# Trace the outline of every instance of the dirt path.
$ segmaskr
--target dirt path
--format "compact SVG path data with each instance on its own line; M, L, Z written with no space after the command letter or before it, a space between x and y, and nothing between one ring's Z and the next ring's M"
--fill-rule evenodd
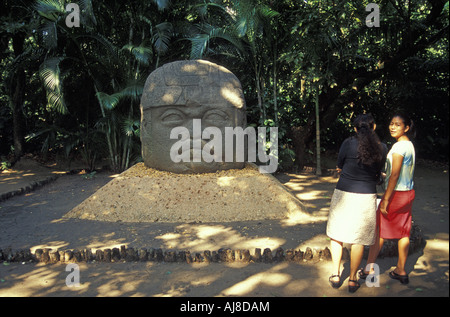
M368 288L365 284L353 295L347 292L346 282L339 290L331 289L328 283L330 262L297 264L287 263L265 264L261 263L239 264L212 263L206 264L157 263L153 262L135 263L80 263L80 286L70 288L64 283L68 273L64 264L44 265L40 264L0 263L0 296L242 296L448 296L449 230L449 184L448 171L419 167L416 173L416 199L414 209L414 220L421 228L427 241L424 249L411 255L407 264L410 274L410 284L406 286L390 279L386 274L396 262L396 257L379 260L381 274L379 287ZM298 249L327 246L329 242L324 234L329 201L337 179L330 177L319 177L309 174L292 174L280 175L279 179L305 204L315 220L303 224L293 219L289 221L258 221L223 223L131 223L108 223L62 218L65 214L114 177L107 173L100 173L91 179L78 175L63 175L53 182L26 194L11 198L0 203L0 248L24 249L49 247L63 249L86 248L108 248L124 245L136 248L145 247L196 251L217 250L222 247L237 249L271 248ZM5 174L0 174L0 193L8 186L16 186L7 181ZM343 275L348 277L348 263L345 263Z

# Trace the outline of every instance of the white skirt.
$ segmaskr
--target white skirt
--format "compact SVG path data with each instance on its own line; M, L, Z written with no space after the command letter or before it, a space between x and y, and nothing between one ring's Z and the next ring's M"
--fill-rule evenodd
M327 236L337 241L352 244L367 245L371 245L375 243L376 235L376 222L377 194L364 194L347 192L335 189L332 198L328 217L327 230Z

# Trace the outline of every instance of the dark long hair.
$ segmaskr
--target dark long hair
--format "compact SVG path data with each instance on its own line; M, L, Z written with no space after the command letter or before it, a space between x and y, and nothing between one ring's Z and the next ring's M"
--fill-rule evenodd
M383 148L379 139L373 128L375 123L372 114L363 114L357 116L354 121L353 124L356 129L356 133L358 141L358 148L357 150L359 162L365 165L380 164L383 158Z

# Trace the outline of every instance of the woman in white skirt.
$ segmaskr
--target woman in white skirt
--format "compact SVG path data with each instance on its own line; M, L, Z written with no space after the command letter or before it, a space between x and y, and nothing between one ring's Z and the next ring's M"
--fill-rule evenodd
M382 168L384 165L387 153L387 146L381 143L375 132L376 126L373 118L370 114L358 115L353 123L357 135L347 138L342 144L338 156L337 169L341 174L332 197L327 226L327 234L331 240L330 246L332 257L333 272L329 279L331 286L336 289L341 286L340 270L343 247L343 243L351 244L350 271L348 286L350 292L355 292L360 286L357 279L357 271L361 262L365 245L371 245L375 243L377 225L376 221L377 197L376 186L380 178Z

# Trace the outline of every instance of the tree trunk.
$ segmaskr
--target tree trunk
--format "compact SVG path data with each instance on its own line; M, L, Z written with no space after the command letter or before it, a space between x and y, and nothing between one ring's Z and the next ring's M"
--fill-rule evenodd
M316 175L321 175L321 166L320 145L320 126L319 105L319 99L320 87L318 84L315 97L315 106L316 136Z
M13 113L13 130L14 152L14 162L18 161L24 153L25 118L23 109L25 90L25 82L26 80L24 68L19 66L14 77L14 81L11 92L11 98ZM13 37L13 49L16 57L23 53L25 36L20 32Z
M24 141L25 121L25 117L23 111L23 106L25 75L22 69L17 72L17 77L14 89L12 101L13 105L13 130L14 152L14 162L18 161L24 153Z
M277 71L278 71L277 67L276 48L276 42L275 45L275 50L273 61L273 92L274 112L274 118L275 126L278 127L278 111L277 92Z
M305 158L305 154L307 149L307 145L306 141L310 139L312 129L309 128L307 123L307 125L303 126L292 127L290 131L294 149L295 155L295 163L298 169L302 170L306 162Z
M258 107L260 111L260 124L264 126L265 118L266 120L264 105L263 106L262 93L262 89L258 71L255 74L256 81L257 97L258 103Z

